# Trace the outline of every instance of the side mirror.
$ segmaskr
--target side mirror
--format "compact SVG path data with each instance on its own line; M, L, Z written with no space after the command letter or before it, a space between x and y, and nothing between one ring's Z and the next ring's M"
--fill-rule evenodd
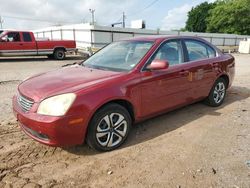
M167 69L169 66L169 62L165 60L156 59L152 61L150 65L147 66L147 69L152 70L160 70Z

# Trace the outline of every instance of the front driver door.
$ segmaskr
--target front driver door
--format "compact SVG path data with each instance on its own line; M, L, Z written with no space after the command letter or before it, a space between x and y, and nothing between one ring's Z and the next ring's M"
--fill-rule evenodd
M19 32L9 32L3 37L6 39L5 42L1 42L1 48L0 46L1 53L2 55L7 56L11 56L22 55L23 52L21 51L23 50L22 46L21 37Z
M188 72L184 67L188 65L183 64L184 59L183 56L183 51L182 44L180 40L170 40L162 44L152 57L148 63L149 64L155 59L160 59L169 61L169 68L165 70L152 71L144 69L142 73L141 96L142 96L141 113L142 118L146 116L150 116L168 110L175 108L184 104L188 102L191 92L192 88L190 83L188 80Z

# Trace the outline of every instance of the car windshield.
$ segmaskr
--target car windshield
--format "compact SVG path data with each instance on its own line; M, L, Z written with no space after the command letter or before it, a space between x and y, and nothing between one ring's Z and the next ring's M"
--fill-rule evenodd
M83 63L83 66L99 69L115 71L121 72L124 71L129 71L133 69L140 61L149 50L152 47L153 43L152 41L122 41L120 42L115 42L110 44L92 56Z

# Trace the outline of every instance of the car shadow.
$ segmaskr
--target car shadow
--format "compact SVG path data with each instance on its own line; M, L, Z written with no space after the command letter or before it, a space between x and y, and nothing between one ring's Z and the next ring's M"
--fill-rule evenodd
M206 115L216 116L220 116L221 114L219 110L237 101L240 101L250 97L250 89L245 87L233 86L228 90L224 103L219 107L210 107L200 102L192 104L164 114L139 123L134 125L131 129L131 131L127 140L119 149L121 149L142 143L155 138L159 136L175 130L186 125L187 124L200 118ZM100 153L89 148L86 143L81 146L77 146L68 148L64 148L67 152L73 153L77 155L94 155Z
M23 62L34 62L49 61L53 61L64 62L68 60L68 61L71 60L77 60L81 61L84 60L84 57L79 55L75 56L65 56L67 57L63 60L61 60L49 59L48 57L44 56L38 56L32 57L34 56L28 57L10 57L6 58L2 57L0 59L0 63L14 63L22 61Z

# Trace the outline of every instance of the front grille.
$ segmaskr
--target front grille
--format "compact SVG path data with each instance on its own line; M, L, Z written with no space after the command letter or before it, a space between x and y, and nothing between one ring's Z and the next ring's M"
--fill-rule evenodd
M32 107L34 103L34 102L21 95L19 92L17 95L17 101L20 106L24 112L28 112Z

